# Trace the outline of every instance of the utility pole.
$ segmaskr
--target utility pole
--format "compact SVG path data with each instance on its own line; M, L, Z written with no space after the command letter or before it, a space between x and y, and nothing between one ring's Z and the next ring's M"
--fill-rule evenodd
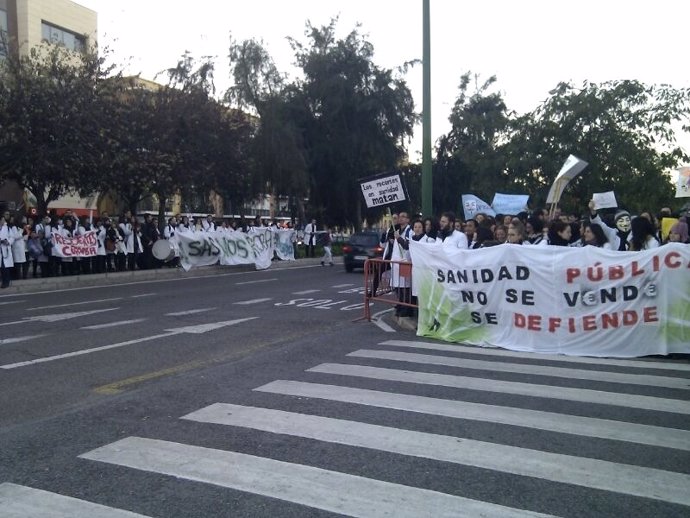
M430 62L430 0L423 0L423 107L422 111L423 119L422 178L422 213L426 216L431 216L433 213L432 194L432 184L431 131L431 112L430 71L431 67Z

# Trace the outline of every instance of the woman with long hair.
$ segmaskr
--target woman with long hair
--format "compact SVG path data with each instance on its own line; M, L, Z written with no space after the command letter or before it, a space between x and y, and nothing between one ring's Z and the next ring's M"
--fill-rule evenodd
M611 250L612 247L608 240L608 239L600 225L595 223L585 223L582 238L583 245L588 245Z
M632 251L640 251L656 248L660 245L658 239L656 236L656 230L652 222L643 217L637 217L631 220L631 232L628 244L628 249Z

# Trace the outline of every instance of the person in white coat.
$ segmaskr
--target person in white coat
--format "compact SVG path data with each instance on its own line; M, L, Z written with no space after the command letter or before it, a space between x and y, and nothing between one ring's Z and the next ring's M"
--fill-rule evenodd
M439 223L439 233L437 238L442 241L444 247L457 248L465 250L469 249L469 243L466 234L461 231L455 230L456 215L452 212L446 212L442 214Z
M306 257L315 257L315 251L317 235L317 229L316 220L312 218L311 222L306 225L304 229L304 242L307 248L306 251Z
M0 217L0 275L1 281L0 288L4 289L10 286L11 270L14 266L12 251L12 244L14 240L4 215Z
M396 315L401 317L412 316L412 308L401 303L411 304L411 274L412 272L398 262L410 262L409 246L409 242L411 231L408 214L405 212L398 213L398 222L400 229L394 231L394 240L392 247L391 261L393 261L391 271L391 286L397 290L399 303L396 307Z
M96 223L95 228L97 243L97 253L93 263L93 271L96 273L105 273L106 269L106 246L105 248L106 230L104 220L101 219Z
M8 226L13 235L14 239L12 246L12 251L14 266L14 278L15 280L27 278L29 263L27 260L26 251L26 241L28 238L28 234L26 230L26 218L23 218L23 221L17 222L15 218L11 217Z

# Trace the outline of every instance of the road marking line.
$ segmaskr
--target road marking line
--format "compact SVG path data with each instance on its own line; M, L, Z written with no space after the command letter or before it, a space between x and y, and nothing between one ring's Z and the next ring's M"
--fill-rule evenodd
M104 346L97 347L89 349L85 349L63 354L40 358L22 362L18 362L10 364L0 365L0 369L8 370L26 366L54 361L62 359L74 357L126 346L156 339L172 336L179 333L165 333L141 338Z
M622 360L605 358L579 357L554 354L544 354L528 352L517 352L499 348L479 347L473 347L417 341L388 340L379 344L380 345L435 350L449 352L457 352L481 355L555 361L560 362L618 366L624 367L669 370L690 371L690 364L682 364L671 361L666 362L636 359Z
M81 327L80 329L87 330L95 330L124 325L141 322L147 320L144 318L136 319L112 322L100 324Z
M253 407L217 403L182 417L192 421L248 428L276 434L281 434L435 460L590 488L690 506L690 475L646 467L543 451L451 436L420 432L345 420Z
M121 308L109 308L105 309L80 312L58 314L34 316L32 317L23 317L21 320L8 322L0 324L0 326L4 326L20 324L24 324L28 322L55 322L68 319L77 318L93 314L116 310Z
M521 395L524 396L617 406L647 410L677 413L684 413L683 408L688 408L686 401L631 394L614 393L595 390L489 379L374 367L358 365L325 363L309 369L306 371L382 380L457 388L480 391ZM687 448L690 452L690 432L687 433Z
M430 365L438 365L463 368L473 370L483 370L495 372L504 372L603 382L649 386L688 390L690 386L690 380L682 378L667 377L641 374L630 374L607 371L600 371L580 369L572 369L531 364L519 364L503 362L485 361L454 357L429 355L391 351L367 350L358 350L346 355L352 357L358 357L416 363Z
M134 298L139 298L153 296L158 295L155 293L146 293L144 294L136 295L132 295L129 297Z
M0 302L0 305L4 305L22 303L27 301L24 300L15 300L17 301L12 301Z
M490 405L461 401L393 393L339 386L280 380L253 389L257 391L302 397L308 397L439 416L502 424L580 436L659 446L687 450L689 431L640 424L517 408Z
M111 395L118 394L124 391L128 386L180 373L195 369L210 364L209 360L198 360L200 361L191 362L169 368L143 374L138 376L134 376L94 388L92 392L105 395Z
M279 280L276 278L272 278L270 279L266 279L250 281L240 282L234 283L237 285L243 285L261 283L275 281Z
M296 464L234 452L138 437L129 437L83 454L80 458L157 473L279 499L318 509L349 516L377 518L395 516L399 518L416 518L429 515L431 509L435 516L475 517L480 516L540 516L544 515L419 488L401 485L300 464Z
M14 343L31 340L37 338L45 336L44 334L40 334L38 335L34 335L19 337L10 338L4 339L0 339L0 345L4 345Z
M214 310L218 308L214 307L211 307L209 308L201 308L189 310L170 313L165 314L165 316L181 316L195 314Z
M251 317L245 318L221 322L196 325L189 326L165 330L174 334L187 333L199 334L225 327L235 325L240 323L256 319L259 317Z
M258 298L260 299L255 299L237 302L233 303L235 305L247 305L256 304L269 301L273 299L271 298Z
M371 316L371 320L375 325L381 329L386 332L391 332L395 333L397 331L382 320L384 314L393 312L394 308L388 308L390 309L383 310L376 313ZM364 307L364 304L361 305Z
M184 327L168 330L164 333L160 334L108 345L87 349L80 350L68 353L35 359L30 361L18 362L10 364L0 365L0 369L6 370L73 357L107 350L161 338L165 338L183 333L190 333L199 334L258 318L259 317L251 317L242 319Z
M343 288L348 287L356 285L352 283L344 283L346 284L342 284L331 286L331 288Z
M314 293L321 291L320 289L308 289L310 290L305 290L296 292L292 292L292 294L299 295L304 295Z
M95 516L102 518L148 518L143 515L90 502L59 494L10 483L1 483L0 488L0 515L7 518L17 517L48 518L91 518Z
M32 308L27 308L27 311L35 311L39 310L66 307L70 307L78 305L92 304L122 300L122 297L113 298L96 300L87 301L64 304L45 306L38 307Z

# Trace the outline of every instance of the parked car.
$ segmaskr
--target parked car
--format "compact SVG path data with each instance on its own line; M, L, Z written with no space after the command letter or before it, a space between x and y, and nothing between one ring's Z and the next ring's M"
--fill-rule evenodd
M381 258L383 253L383 249L380 244L381 233L369 231L353 233L347 242L343 247L343 258L346 272L351 272L356 268L363 268L366 260L370 258Z

